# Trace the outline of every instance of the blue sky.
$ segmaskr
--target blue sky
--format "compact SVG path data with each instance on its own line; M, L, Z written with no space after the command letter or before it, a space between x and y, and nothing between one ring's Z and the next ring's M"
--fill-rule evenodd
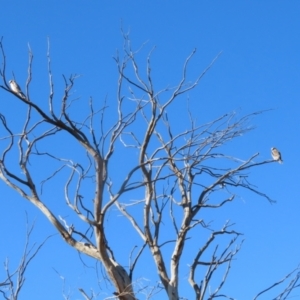
M197 51L190 65L188 75L190 81L201 73L222 50L221 56L201 81L198 87L189 94L194 116L199 124L207 122L227 112L236 111L241 115L260 110L274 109L251 120L256 129L226 148L244 159L259 151L261 160L269 159L271 146L279 148L283 156L284 165L270 164L253 172L252 181L278 203L272 206L264 199L252 194L241 194L239 199L224 211L221 220L229 216L236 224L236 229L244 233L245 242L232 268L226 290L232 296L238 299L250 299L258 292L281 278L300 263L299 247L300 243L299 190L298 174L300 165L297 151L299 143L300 58L299 21L300 1L69 1L59 1L15 1L13 5L7 1L1 4L0 19L0 34L3 38L7 59L7 75L14 73L21 87L24 88L27 75L28 56L27 52L29 43L34 55L33 78L31 95L41 106L46 107L49 92L46 54L48 37L51 45L52 70L58 96L62 93L63 84L62 75L81 74L75 85L74 95L85 101L91 96L100 106L105 96L113 109L116 92L117 74L113 57L118 49L122 48L121 23L125 31L129 30L133 47L138 48L142 43L147 42L139 57L142 65L149 51L155 46L152 61L154 82L158 89L178 82L185 59L195 47ZM97 281L93 276L92 261L85 260L89 267L84 267L78 254L70 248L56 235L45 246L30 266L21 299L62 299L62 280L53 269L66 278L66 292L70 291L72 299L81 299L77 287L97 288ZM10 258L12 268L17 264L23 248L25 232L25 209L31 221L36 219L37 226L32 242L38 242L55 232L39 211L1 183L1 212L0 228L1 238L0 261ZM0 90L0 112L6 114L9 120L19 121L25 109L10 95ZM149 274L138 274L152 280L155 269L146 260L139 268L149 268ZM111 290L102 280L100 300ZM181 120L182 108L177 107L172 116ZM182 290L182 297L193 297L189 290ZM54 201L55 193L51 187L48 202ZM69 141L60 140L61 145L70 146ZM116 211L112 209L111 215L120 218ZM5 271L0 269L0 282ZM76 112L76 117L83 113L84 109ZM182 276L184 279L188 271L183 271ZM165 299L161 293L157 299Z

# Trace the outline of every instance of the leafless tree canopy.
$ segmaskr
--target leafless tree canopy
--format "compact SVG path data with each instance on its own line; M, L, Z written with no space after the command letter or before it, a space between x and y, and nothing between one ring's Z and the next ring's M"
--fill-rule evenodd
M161 287L170 299L179 299L185 295L179 295L179 275L180 263L189 240L193 242L194 256L190 258L187 279L195 294L195 299L233 298L221 293L233 260L241 247L240 233L234 229L233 223L225 222L219 229L212 226L205 213L214 211L235 201L237 191L248 190L272 203L275 202L251 183L249 178L252 168L265 167L274 160L259 161L257 152L244 160L223 152L222 146L251 130L250 122L252 117L263 112L238 117L234 112L225 114L206 124L197 124L189 108L184 112L187 93L196 87L215 60L192 82L187 81L188 67L196 51L192 52L184 62L180 81L174 86L156 90L151 70L151 51L147 58L145 71L140 66L137 58L140 52L132 49L128 36L124 34L124 48L114 57L118 72L116 111L112 114L107 100L101 108L95 106L93 99L89 99L89 113L83 120L73 108L75 104L72 92L77 76L63 77L65 86L60 100L56 97L61 93L55 90L51 68L50 54L47 55L50 92L48 98L48 105L41 104L44 100L31 98L33 53L29 50L29 66L25 90L21 93L13 92L9 85L5 53L1 42L2 60L1 76L3 82L1 87L9 98L9 93L18 101L27 109L22 127L18 128L4 115L0 115L2 126L6 133L1 137L0 177L5 183L38 208L60 233L64 241L81 253L100 261L115 289L113 298L130 300L137 299L134 271L146 250L151 253ZM125 217L142 241L137 252L127 254L132 259L129 267L118 259L117 253L122 249L110 247L110 242L117 237L116 229L113 237L108 233L106 220L114 207ZM172 117L172 106L176 102L187 117L184 124ZM71 220L60 215L56 203L66 204L76 217ZM220 268L224 273L214 288L210 286L212 279ZM201 243L192 237L195 230L200 230L207 239ZM55 195L47 196L51 184L57 188ZM60 141L65 139L71 143L67 148L60 147ZM59 185L68 169L68 177L60 190ZM171 256L164 253L164 246L171 250ZM49 169L40 167L49 165L49 160L52 164ZM83 296L88 298L87 293L81 291ZM154 290L145 297L150 298ZM297 286L297 278L293 287Z

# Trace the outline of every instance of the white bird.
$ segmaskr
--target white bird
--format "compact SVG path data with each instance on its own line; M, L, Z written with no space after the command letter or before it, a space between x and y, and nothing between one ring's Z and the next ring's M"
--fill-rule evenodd
M271 151L272 158L280 163L284 162L283 161L281 157L281 153L274 147L273 148L272 146Z
M26 97L19 86L16 82L15 80L10 80L9 83L12 91L18 95L23 98L27 98Z

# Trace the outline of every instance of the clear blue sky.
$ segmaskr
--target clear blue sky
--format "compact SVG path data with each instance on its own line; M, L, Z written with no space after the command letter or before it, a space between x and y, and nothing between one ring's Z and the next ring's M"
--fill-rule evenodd
M27 74L27 51L29 43L34 55L32 96L42 105L47 101L48 87L46 54L48 37L50 39L53 72L58 91L62 86L62 74L82 74L75 88L77 96L86 99L90 96L100 103L107 96L109 101L114 102L117 79L116 68L112 57L122 45L120 27L121 21L125 30L130 29L133 47L138 48L143 42L148 41L144 55L155 45L156 49L153 55L153 73L158 87L177 84L184 59L197 47L197 52L192 62L189 75L191 79L201 72L219 52L223 51L220 57L190 97L195 108L194 115L200 124L232 110L238 111L241 115L264 109L275 109L252 120L256 129L237 142L232 150L245 159L259 151L261 160L269 159L271 146L279 147L284 160L284 165L272 164L253 172L253 180L261 190L278 201L276 205L270 205L266 200L255 195L243 194L231 208L230 217L236 224L236 229L245 234L245 243L233 266L226 289L234 297L240 300L251 299L256 293L282 277L300 263L299 206L300 197L298 177L300 164L298 156L300 120L299 116L300 86L300 1L294 1L103 1L45 1L6 1L1 3L0 18L0 34L3 38L7 59L7 71L9 75L14 73L20 85L24 88ZM97 281L92 279L93 270L82 265L78 254L67 246L58 235L50 240L29 267L26 283L20 299L62 299L62 281L53 268L66 278L66 292L71 292L71 299L81 299L77 287L97 288ZM38 211L1 183L0 205L1 209L0 230L1 237L0 262L9 256L12 268L17 265L24 243L26 209L31 220L38 219L33 241L38 242L55 231ZM0 113L7 113L11 120L17 119L23 107L14 108L17 100L0 90ZM101 282L102 293L99 299L104 298L107 290L105 282ZM187 292L182 290L182 296L193 297ZM0 267L0 282L4 274ZM142 276L151 279L151 273ZM165 295L161 294L157 299L163 299Z

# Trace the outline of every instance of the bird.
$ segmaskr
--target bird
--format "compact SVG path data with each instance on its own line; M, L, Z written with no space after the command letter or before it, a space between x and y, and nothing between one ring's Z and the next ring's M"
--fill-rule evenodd
M272 157L274 160L280 162L278 163L283 163L283 161L281 157L281 153L274 147L271 148L271 153Z
M9 83L12 91L19 96L23 98L27 98L26 97L22 91L21 90L21 89L15 80L10 80Z

